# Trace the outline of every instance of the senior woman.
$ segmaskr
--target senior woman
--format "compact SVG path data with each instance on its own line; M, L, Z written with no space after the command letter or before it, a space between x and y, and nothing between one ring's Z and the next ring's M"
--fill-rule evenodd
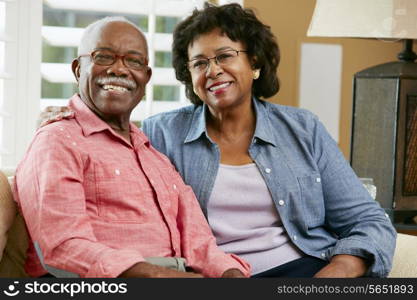
M383 277L390 271L396 234L390 221L378 204L372 199L340 152L337 145L317 118L306 110L269 103L261 99L271 97L279 91L279 83L276 73L280 58L278 45L269 27L259 21L252 10L243 8L237 4L218 6L206 4L203 10L196 10L175 28L173 46L173 63L177 79L185 84L187 95L194 105L151 117L143 122L143 129L155 148L168 156L184 179L193 189L216 237L218 245L226 252L236 253L250 263L255 277L358 277L362 276Z

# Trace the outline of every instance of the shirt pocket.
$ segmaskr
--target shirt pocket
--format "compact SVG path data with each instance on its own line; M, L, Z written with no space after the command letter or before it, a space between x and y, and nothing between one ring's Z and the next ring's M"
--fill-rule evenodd
M98 214L100 218L108 222L129 223L146 223L147 214L146 201L153 198L153 193L150 187L146 184L140 182L141 178L130 167L125 165L116 167L104 164L95 165L96 190Z
M178 209L178 203L179 195L182 185L178 178L182 178L176 176L176 171L171 167L159 167L160 172L161 184L164 184L161 192L163 191L163 198L167 200L162 202L159 205L163 205L165 209L175 216L177 215Z
M324 199L321 181L321 178L319 174L313 174L297 178L300 186L301 196L301 202L304 215L303 217L305 222L309 228L319 226L324 224L325 218L325 212Z

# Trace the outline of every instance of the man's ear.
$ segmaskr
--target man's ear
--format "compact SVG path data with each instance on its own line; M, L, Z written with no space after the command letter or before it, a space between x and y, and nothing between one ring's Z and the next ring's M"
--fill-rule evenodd
M148 67L146 72L147 74L147 79L146 83L148 83L151 78L152 74L152 69L149 67Z
M75 77L77 82L79 81L80 73L80 63L78 59L74 59L72 62L71 68L72 66L72 71Z

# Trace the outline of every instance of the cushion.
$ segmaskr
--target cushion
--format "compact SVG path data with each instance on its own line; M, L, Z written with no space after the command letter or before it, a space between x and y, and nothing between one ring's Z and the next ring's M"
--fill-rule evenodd
M7 178L4 173L0 172L0 260L0 277L28 277L24 269L24 264L26 257L26 253L28 245L28 236L23 218L17 213L16 203L14 202L10 186Z
M388 277L407 278L417 278L417 236L408 235L399 233L397 236L397 240L396 249L394 255L393 263L393 267Z

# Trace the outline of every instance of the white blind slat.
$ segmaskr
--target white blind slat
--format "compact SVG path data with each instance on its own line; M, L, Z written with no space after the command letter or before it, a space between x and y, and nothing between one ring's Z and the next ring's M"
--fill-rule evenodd
M46 42L52 46L65 47L78 47L84 30L83 28L64 27L54 26L42 26L42 36L46 41Z
M50 26L42 26L42 36L48 44L52 46L61 47L78 47L84 30L83 28L68 27ZM155 36L154 51L171 51L172 39L172 34L164 33L157 33L153 36ZM148 35L146 32L145 36L148 40ZM1 34L0 39L1 41Z
M14 79L14 78L11 74L4 72L0 71L0 79Z
M180 85L180 82L176 80L175 76L175 72L173 68L155 68L154 67L152 76L154 85Z
M41 66L41 74L43 78L51 82L56 83L75 83L76 81L72 72L70 64L52 63L42 63Z
M40 109L42 110L46 108L48 106L66 106L68 105L69 99L65 99L49 98L44 98L40 100L42 101L41 102Z

